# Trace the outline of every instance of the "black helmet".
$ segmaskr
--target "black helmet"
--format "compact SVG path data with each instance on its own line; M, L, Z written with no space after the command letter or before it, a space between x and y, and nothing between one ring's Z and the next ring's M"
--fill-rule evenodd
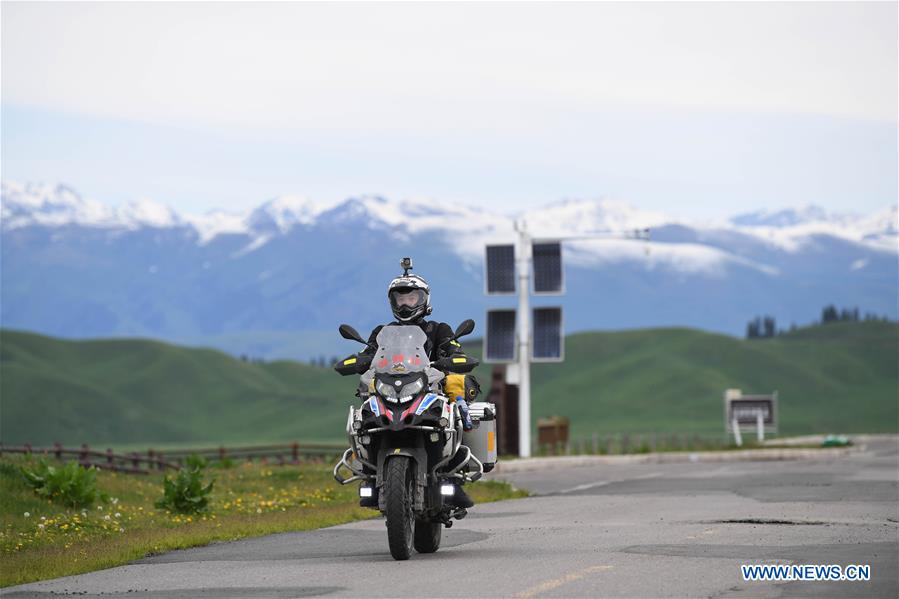
M388 288L388 297L394 317L398 322L411 323L431 313L432 309L430 303L430 289L428 284L422 277L408 272L411 268L411 260L405 258L401 264L405 270L404 274L392 280Z

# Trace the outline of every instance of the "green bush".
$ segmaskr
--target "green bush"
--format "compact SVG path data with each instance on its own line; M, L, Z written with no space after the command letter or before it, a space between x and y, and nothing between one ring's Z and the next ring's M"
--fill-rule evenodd
M99 492L96 487L96 468L92 466L86 469L73 460L59 468L48 464L45 459L41 458L35 467L21 466L20 471L26 482L38 495L64 504L71 507L90 507L98 498L107 501L106 495Z
M230 457L226 456L212 464L214 467L222 469L230 469L235 467L236 463Z
M214 484L214 480L204 487L203 480L207 464L203 458L196 456L191 456L186 459L186 464L172 480L167 476L163 479L164 491L164 496L154 504L156 508L183 514L192 514L206 511L208 507L209 496Z

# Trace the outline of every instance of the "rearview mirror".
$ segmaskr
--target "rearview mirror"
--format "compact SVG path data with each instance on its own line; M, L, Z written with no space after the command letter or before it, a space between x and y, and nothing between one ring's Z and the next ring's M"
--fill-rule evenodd
M338 329L341 336L346 339L351 340L357 341L364 344L366 343L355 329L351 326L347 324L341 324Z
M471 333L475 327L475 322L471 319L465 319L457 328L454 335L456 339L460 338Z

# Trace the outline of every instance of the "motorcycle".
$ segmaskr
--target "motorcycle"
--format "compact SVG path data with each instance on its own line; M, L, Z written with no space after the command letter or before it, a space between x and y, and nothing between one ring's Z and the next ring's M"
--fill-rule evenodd
M413 548L420 553L433 553L439 549L443 527L450 528L454 521L465 517L467 509L451 505L458 484L477 481L485 472L484 465L463 441L463 423L457 404L441 394L440 383L448 372L456 370L469 371L479 362L473 358L446 357L430 362L425 347L427 337L419 326L393 325L381 328L372 351L354 354L336 364L334 369L342 375L361 374L357 396L363 400L360 407L350 406L346 428L349 446L333 470L334 477L342 486L360 480L359 496L385 516L389 548L394 560L409 560ZM370 346L350 325L339 326L341 336ZM475 322L468 320L461 323L448 343L472 332Z

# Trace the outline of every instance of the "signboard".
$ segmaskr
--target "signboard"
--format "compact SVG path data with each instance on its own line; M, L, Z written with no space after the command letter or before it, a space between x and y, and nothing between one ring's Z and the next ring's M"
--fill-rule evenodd
M539 362L553 362L562 361L564 356L564 341L562 325L562 307L541 307L533 309L532 361Z
M514 294L516 290L515 255L515 245L486 245L485 262L485 283L487 295L503 295Z
M487 325L484 340L484 361L490 363L514 362L517 358L516 345L516 310L499 309L501 310L487 310Z
M765 433L777 433L777 401L778 395L776 391L769 395L743 395L730 389L725 395L725 428L726 432L732 432L734 421L740 430L749 431L757 431L759 414L761 414L761 422Z
M563 277L561 247L561 242L554 242L535 242L532 246L533 272L533 294L563 294Z

